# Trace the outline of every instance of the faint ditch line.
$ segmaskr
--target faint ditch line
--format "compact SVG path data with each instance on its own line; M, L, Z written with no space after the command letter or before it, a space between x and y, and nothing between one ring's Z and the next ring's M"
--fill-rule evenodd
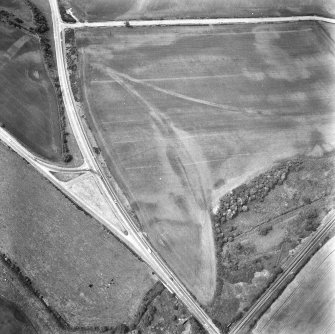
M319 198L313 201L312 200L310 204L303 204L299 206L290 209L279 215L278 216L267 219L257 225L237 236L236 239L247 235L253 232L258 228L263 225L269 223L275 224L277 220L293 218L290 216L293 216L295 212L306 206L316 203L319 201L323 200L332 195L326 195L324 196Z
M203 134L198 134L183 136L179 136L180 139L190 139L196 137L211 137L216 136L221 134L219 133L201 133ZM138 143L141 142L149 141L152 141L151 137L147 139L132 140L118 141L114 141L115 144ZM239 154L236 155L242 155L259 154L257 153L243 153ZM168 139L175 138L172 136L167 136L164 138ZM163 139L157 138L157 141L165 141L165 139Z
M234 107L232 106L219 104L205 100L195 98L169 90L161 88L157 86L140 80L123 73L117 71L113 69L111 69L115 74L128 80L148 87L151 88L156 91L185 100L196 103L227 111L243 113L247 116L249 116L249 114L239 108Z
M186 166L190 166L202 164L206 164L209 162L213 162L224 161L231 157L238 156L244 156L253 155L257 153L247 153L245 154L241 154L227 155L226 157L219 159L206 160L202 161L198 161L190 163L185 163L182 165ZM136 169L156 168L161 167L158 165L153 165L149 166L139 166L129 167L125 167L125 169L129 170ZM257 155L262 155L265 153L263 152L258 152Z
M165 81L186 80L196 80L216 78L234 77L238 76L242 76L245 74L241 73L236 73L232 74L213 75L201 76L193 76L175 77L155 78L150 78L134 79L139 81L140 82L156 82ZM92 80L91 83L96 84L112 83L116 83L116 81L114 80Z

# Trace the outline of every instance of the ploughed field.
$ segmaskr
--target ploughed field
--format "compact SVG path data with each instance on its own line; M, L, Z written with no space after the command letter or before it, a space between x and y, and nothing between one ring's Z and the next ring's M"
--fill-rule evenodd
M61 152L61 145L59 116L56 97L53 86L48 76L40 49L39 41L36 36L29 34L25 34L19 30L0 22L0 102L1 106L0 115L0 120L5 126L7 130L23 143L38 154L53 160L60 160Z
M167 18L230 17L286 16L311 14L330 15L334 14L334 0L323 1L319 0L279 0L275 2L266 0L233 0L235 1L221 0L192 1L186 0L80 0L59 0L59 2L67 8L72 8L73 12L78 19L82 21L86 20L91 21L116 20L129 19L154 19Z
M334 296L335 290L334 284L335 270L335 236L323 246L297 276L292 283L290 283L279 298L263 316L259 321L256 327L253 331L254 334L291 334L304 333L308 334L321 333L334 333L335 329L334 321L335 307L335 300Z
M215 254L211 226L210 212L223 194L271 166L276 161L301 154L318 156L333 149L335 142L333 131L334 59L334 45L327 26L311 22L296 23L218 26L214 27L164 27L125 29L95 29L77 31L76 36L80 54L84 96L89 119L111 170L126 193L153 245L202 302L207 302L212 298L215 287Z

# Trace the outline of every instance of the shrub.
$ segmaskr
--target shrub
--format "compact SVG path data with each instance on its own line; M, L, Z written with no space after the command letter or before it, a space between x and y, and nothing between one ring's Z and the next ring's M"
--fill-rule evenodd
M259 233L260 235L264 236L268 234L273 228L271 224L270 226L265 226L260 228Z
M125 27L129 28L133 28L132 27L129 21L126 21L125 23Z
M67 13L65 8L63 7L65 6L59 5L60 14L63 21L67 23L76 23L76 21L72 16Z
M63 160L65 163L70 163L68 162L72 161L73 157L71 154L65 154Z

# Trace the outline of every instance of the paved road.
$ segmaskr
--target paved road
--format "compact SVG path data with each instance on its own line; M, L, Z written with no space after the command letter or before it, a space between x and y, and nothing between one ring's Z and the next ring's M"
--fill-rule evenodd
M131 26L135 27L158 26L184 26L197 25L195 26L204 25L214 25L237 24L247 24L270 23L295 22L304 21L314 21L331 23L335 23L335 19L320 16L312 15L306 16L275 17L251 18L226 18L204 19L178 19L156 20L140 20L118 21L83 22L71 23L64 23L64 27L70 28L97 27L124 27L128 21Z
M296 271L307 256L309 256L311 252L335 226L335 210L331 210L328 214L323 220L322 224L315 234L311 238L301 245L301 247L291 261L285 268L285 271L279 278L257 301L246 314L240 322L231 329L230 334L237 334L247 327L249 323L262 309L265 304L270 301L273 296L277 291L279 289L286 285L287 278L291 275L296 273Z
M0 139L24 158L35 167L40 167L47 173L49 171L53 172L74 173L80 173L85 172L90 170L85 161L82 165L75 167L70 167L63 165L58 165L50 162L42 158L37 156L28 150L15 138L4 128L0 128Z

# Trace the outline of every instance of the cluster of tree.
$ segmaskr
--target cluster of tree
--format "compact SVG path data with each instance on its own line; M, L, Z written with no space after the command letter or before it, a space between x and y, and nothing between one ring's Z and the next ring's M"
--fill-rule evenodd
M44 15L37 6L36 6L29 0L25 0L25 2L31 10L33 15L34 21L34 22L36 26L35 30L37 34L43 34L50 30L49 29L48 23L46 18Z
M223 223L233 218L240 212L248 210L247 203L257 200L262 201L272 188L273 189L277 184L282 184L290 171L301 165L301 162L298 158L297 160L284 162L278 166L272 169L268 172L260 175L247 184L242 185L238 187L230 193L224 196L220 201L220 206L214 218L215 223Z
M268 234L273 228L272 225L267 225L269 226L264 226L259 229L259 235L264 236Z
M284 162L267 172L262 174L255 178L247 184L243 184L235 189L230 193L221 198L218 210L212 217L212 221L214 225L214 229L217 249L220 253L221 246L226 242L233 241L234 235L225 236L223 232L223 224L237 216L241 212L246 212L249 208L249 203L256 200L263 201L265 197L275 186L283 183L290 171L299 169L301 165L301 160L299 159ZM269 233L270 227L265 230L262 230L262 233Z
M207 333L205 329L203 327L198 321L198 320L193 317L191 317L189 321L189 322L191 326L191 333L196 334L205 334ZM218 321L216 324L217 327L221 327L221 325Z
M65 34L66 51L67 67L69 74L70 81L73 94L74 98L77 102L81 102L82 96L81 91L79 87L79 78L77 70L78 69L79 55L78 50L76 45L75 34L73 29L66 29Z
M40 38L40 42L44 60L49 70L53 70L55 68L55 64L54 60L53 53L50 40L47 36L43 35L41 35Z
M150 304L146 310L144 314L141 319L140 323L138 326L141 328L145 328L149 327L152 322L154 318L154 316L157 310L156 307Z
M121 324L119 325L110 332L110 334L125 334L129 333L129 327L125 324Z
M304 238L310 234L310 232L316 231L320 224L320 221L316 218L318 218L318 212L316 208L312 208L310 207L302 210L299 214L296 222L299 227L299 236L300 238Z
M5 10L0 10L0 22L3 22L8 24L16 28L26 30L24 31L31 32L31 30L27 27L24 25L24 21L21 19L17 17L12 13L9 12Z
M151 322L156 311L156 309L152 304L153 300L165 290L164 286L159 280L146 294L144 297L134 318L133 324L131 325L131 329L134 329L140 325L144 327L147 327Z
M64 22L69 23L76 23L76 20L69 14L67 12L65 8L62 4L59 4L59 8L61 17Z
M66 130L66 124L65 109L63 97L59 82L59 80L58 76L54 78L54 86L56 91L58 102L59 119L60 125L60 129L62 141L62 154L63 160L65 163L69 163L73 158L69 151L68 141L67 136L68 138L69 134Z
M98 147L93 147L93 149L95 153L95 154L99 155L101 153L101 149Z

